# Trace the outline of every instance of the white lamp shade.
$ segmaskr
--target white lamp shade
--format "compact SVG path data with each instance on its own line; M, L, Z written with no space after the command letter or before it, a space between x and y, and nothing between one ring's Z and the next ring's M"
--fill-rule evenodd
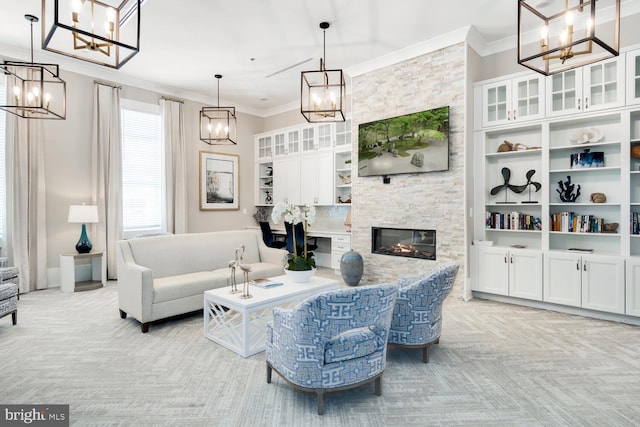
M97 206L93 205L70 205L69 209L68 220L69 223L98 223L98 210Z

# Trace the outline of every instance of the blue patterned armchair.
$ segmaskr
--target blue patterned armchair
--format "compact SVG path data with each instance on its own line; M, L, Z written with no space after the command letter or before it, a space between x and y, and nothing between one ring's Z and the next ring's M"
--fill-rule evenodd
M450 263L439 267L428 273L400 277L397 284L399 289L391 324L388 342L410 348L423 348L423 362L428 364L428 349L431 345L439 343L442 323L442 304L451 291L459 268L458 264Z
M292 309L273 309L273 320L268 323L266 349L267 383L271 382L273 369L292 386L302 391L316 393L318 414L323 415L323 393L345 390L375 381L375 395L381 395L381 378L386 362L386 344L398 286L391 283L325 292L308 298Z

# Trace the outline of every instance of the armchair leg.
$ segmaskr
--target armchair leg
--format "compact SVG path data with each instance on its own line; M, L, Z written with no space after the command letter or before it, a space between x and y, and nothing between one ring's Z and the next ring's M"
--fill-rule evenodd
M119 311L121 319L125 319L127 317L127 313L120 309Z
M12 324L15 325L17 324L17 311L13 311L15 312L12 312Z
M324 390L316 390L317 400L317 411L318 415L323 415L324 411L324 407L323 400Z
M429 361L428 351L429 345L425 345L423 348L423 361L424 363L428 363Z
M374 391L375 395L380 396L381 396L382 392L382 387L381 380L382 376L381 375L377 377L374 382Z
M149 330L150 322L144 322L146 323L141 323L141 329L142 333L147 333Z
M272 367L267 363L266 369L267 368L266 372L267 376L267 383L271 383L272 377Z

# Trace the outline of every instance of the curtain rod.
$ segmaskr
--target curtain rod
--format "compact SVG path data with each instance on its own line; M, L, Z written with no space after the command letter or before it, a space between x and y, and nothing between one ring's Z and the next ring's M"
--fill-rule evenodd
M123 87L114 83L98 80L94 80L94 83L97 84L108 86L118 89L120 89Z
M184 100L179 99L175 98L173 98L166 96L161 96L161 100L162 99L175 102L184 104Z

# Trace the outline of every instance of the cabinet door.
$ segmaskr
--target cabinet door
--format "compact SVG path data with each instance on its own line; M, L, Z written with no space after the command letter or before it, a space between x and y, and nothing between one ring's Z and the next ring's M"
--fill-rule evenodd
M592 64L583 68L584 87L583 98L583 111L599 110L623 105L624 101L624 69L618 57L613 59Z
M299 153L301 149L300 144L301 146L301 131L298 129L292 129L287 132L287 154L291 155Z
M333 204L333 156L331 152L317 153L303 156L301 162L301 170L305 174L301 179L301 199L302 203L316 205L329 205Z
M513 97L512 104L512 117L513 121L533 120L544 117L544 105L543 101L544 87L544 80L543 76L533 75L512 80Z
M625 309L624 272L624 263L622 258L612 257L604 257L592 255L584 255L582 269L582 307L584 308L602 311L623 314Z
M316 150L315 130L315 126L311 125L306 125L301 128L301 143L302 152L307 152Z
M626 101L627 105L640 104L640 50L636 50L626 53L626 59L627 70L626 77L626 86L627 90Z
M581 272L582 264L581 255L560 253L545 253L544 262L543 301L560 304L579 307L581 306Z
M474 290L495 294L504 295L509 295L509 289L508 282L509 278L508 263L508 251L506 248L486 247L478 248L477 259L477 283Z
M274 204L284 202L282 203L287 203L288 199L287 192L287 158L282 158L274 160L273 165L273 200Z
M511 116L510 108L511 94L511 86L510 81L488 84L483 86L483 126L489 126L509 123Z
M288 156L286 160L286 193L287 203L300 204L301 202L301 182L303 178L301 175L301 165L299 156Z
M347 146L351 144L351 121L352 120L348 119L344 122L335 122L335 147L343 147Z
M281 132L279 133L274 134L273 139L274 155L277 156L281 156L286 155L286 151L287 145L286 147L285 133Z
M333 140L334 136L334 127L332 123L324 123L317 126L316 132L317 130L316 143L316 148L319 150L327 150L332 148L334 144Z
M515 297L542 301L542 253L535 251L526 251L512 250L509 255L509 295Z
M625 312L627 315L640 316L640 259L636 258L631 258L626 260L626 305Z
M582 99L582 69L575 69L549 76L547 82L547 115L553 116L580 112L583 110Z
M257 159L264 159L271 158L273 154L273 142L272 135L263 135L257 137Z

